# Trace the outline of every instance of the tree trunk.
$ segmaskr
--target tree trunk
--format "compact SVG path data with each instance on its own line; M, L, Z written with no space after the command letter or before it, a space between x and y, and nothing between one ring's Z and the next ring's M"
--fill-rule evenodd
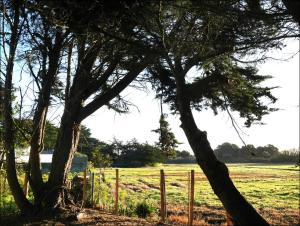
M112 68L108 67L107 71L102 75L104 79L103 83L99 83L100 79L94 80L97 86L93 87L94 91L88 95L86 93L92 90L85 90L88 88L88 84L93 78L88 76L87 72L91 71L93 63L96 59L98 52L94 52L95 56L93 57L87 57L85 60L81 59L81 65L77 69L70 92L65 105L65 109L62 118L58 137L52 160L52 166L47 185L47 190L45 194L45 198L47 205L47 209L52 210L60 206L62 199L62 194L68 173L70 169L74 153L76 150L79 139L80 131L80 122L114 98L130 84L149 63L153 58L152 56L146 57L134 67L119 81L109 90L98 96L92 101L83 107L84 101L91 95L96 92L105 83L116 67L118 62L118 58L116 63L112 63Z
M23 214L30 214L31 212L32 206L26 198L20 185L17 177L15 161L14 136L13 114L12 107L12 94L13 90L12 83L12 79L14 64L16 49L18 41L19 15L20 6L20 2L16 0L12 2L14 14L14 19L13 24L11 28L11 36L9 46L9 56L7 62L5 78L4 103L4 148L6 155L6 164L7 178L12 194L17 205Z
M69 103L66 107L64 113L62 117L61 124L58 137L53 155L51 169L48 181L46 197L45 197L48 209L53 209L60 206L62 199L62 193L67 177L67 175L70 170L74 154L76 150L79 139L80 131L80 123L75 120L81 107L81 104L76 104L77 106L72 105L77 101L71 101L74 99L70 99Z
M3 167L4 161L4 157L5 155L3 151L3 150L1 150L0 155L0 171ZM2 138L2 133L1 135L1 140Z
M42 76L41 90L40 91L38 101L33 120L33 131L30 144L30 148L29 171L30 175L29 178L30 184L34 194L35 199L35 203L40 203L42 196L44 183L43 182L41 169L40 158L40 153L44 147L44 140L46 121L47 113L50 102L50 97L53 86L58 70L61 50L63 41L61 32L57 31L55 39L55 42L51 50L45 57L49 56L49 61L48 72L44 71L44 76Z
M47 107L45 107L41 106L40 101L38 101L37 109L34 116L33 123L33 131L30 144L29 167L28 174L29 172L28 178L34 195L35 201L35 203L39 202L40 192L42 191L43 183L41 168L40 157L40 153L43 149L43 145L45 126L46 121Z
M186 99L187 95L185 95L185 82L184 77L179 75L180 76L176 76L177 94L177 108L180 114L181 126L195 155L197 162L208 179L211 186L214 192L218 197L228 212L232 217L236 225L246 226L261 225L259 226L269 225L262 216L260 216L252 206L240 193L234 185L229 175L228 169L225 164L217 160L207 139L206 131L200 131L197 126L194 120L190 105L190 101Z

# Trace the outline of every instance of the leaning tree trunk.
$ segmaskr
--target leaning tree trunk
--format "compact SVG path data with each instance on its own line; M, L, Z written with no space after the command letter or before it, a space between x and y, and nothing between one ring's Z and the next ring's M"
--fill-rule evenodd
M16 170L15 158L14 139L14 132L11 102L12 104L11 95L12 90L11 81L12 76L8 76L8 72L6 75L5 87L4 108L4 148L6 155L6 164L7 178L11 192L17 205L23 214L29 215L31 211L31 205L25 196L21 187L18 180Z
M89 84L93 78L87 76L87 72L91 70L97 55L90 57L86 54L87 59L80 60L82 63L81 68L78 68L68 97L65 106L64 113L62 117L61 124L52 161L52 166L48 181L44 200L46 200L47 205L46 210L53 210L63 204L62 201L64 187L74 154L76 150L79 139L80 131L80 122L114 98L128 86L150 62L153 58L153 56L146 57L134 67L119 81L109 90L98 96L92 101L83 107L83 104L86 99L98 90L101 90L101 86L105 84L109 77L113 72L119 62L119 58L115 59L102 75L102 79L94 80L96 84L92 87L93 93L89 88ZM98 52L90 52L93 54L98 54Z
M81 104L75 104L78 106L72 106L72 98L67 106L62 117L61 124L57 141L52 160L51 169L48 181L45 195L46 205L46 210L49 209L53 210L61 205L64 200L62 200L64 190L68 172L70 171L72 160L78 144L80 132L80 123L75 120L81 107Z
M9 54L6 67L4 94L4 135L3 133L4 148L6 155L6 164L7 178L11 192L17 205L23 214L31 214L32 206L25 196L17 178L15 159L14 138L13 112L12 109L12 93L13 89L12 84L12 79L16 50L18 41L19 25L20 6L21 2L17 0L14 1L12 1L13 10L14 12L13 23L11 26L11 36L9 44Z
M194 120L190 105L190 101L186 98L185 89L185 82L183 76L176 76L177 94L177 108L180 114L181 126L195 155L197 162L206 176L214 192L218 197L226 209L233 219L234 223L237 225L247 226L260 225L260 226L269 225L257 212L247 200L242 196L233 183L229 175L229 171L225 164L217 160L207 139L206 131L200 131L197 126Z
M43 182L41 169L40 156L40 152L41 152L43 148L43 144L45 128L47 109L47 107L44 107L40 106L40 102L38 102L37 110L36 110L33 121L33 131L30 144L30 153L29 157L27 177L28 177L31 188L33 192L34 198L35 203L36 203L40 202L41 198L41 194L43 186Z
M44 141L46 122L47 113L50 102L50 97L56 77L58 71L60 56L62 45L63 40L62 35L60 31L56 32L55 41L51 51L44 56L45 60L49 56L49 64L48 71L43 73L45 74L42 76L41 89L39 95L38 101L33 120L33 131L30 144L29 172L29 181L34 194L35 202L37 205L41 200L43 196L44 186L41 169L40 158L40 153L44 148Z

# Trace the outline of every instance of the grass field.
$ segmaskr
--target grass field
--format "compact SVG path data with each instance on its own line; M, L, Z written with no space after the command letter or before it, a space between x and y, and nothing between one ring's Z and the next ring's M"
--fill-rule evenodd
M208 182L200 169L197 165L188 164L186 165L161 165L156 167L134 168L123 168L119 169L120 181L119 200L119 214L130 215L135 215L135 211L137 204L146 202L153 212L150 218L158 219L160 199L159 181L160 169L164 169L166 177L166 193L168 220L173 225L184 225L187 221L188 185L188 172L193 169L195 172L195 198L194 225L225 225L225 212L220 202L212 191ZM231 177L238 189L251 204L273 225L283 226L286 225L299 225L299 167L293 165L265 164L228 164ZM94 201L95 205L104 209L113 210L114 205L115 169L105 169L105 182L99 180L99 169L92 169L95 174L94 187ZM3 176L0 185L1 185L0 204L0 213L16 210L12 197L7 190L8 184L3 190ZM19 178L23 178L22 174Z
M187 221L188 183L188 173L191 169L195 169L195 222L199 225L225 223L225 213L221 203L212 191L208 182L198 166L189 164L191 165L164 165L157 167L133 168L125 168L119 169L120 179L120 212L126 214L130 213L130 209L138 203L145 201L156 208L159 207L160 194L159 187L159 170L164 169L166 177L167 208L168 210L169 220L185 223ZM292 165L247 164L228 164L231 177L239 190L254 207L273 225L295 225L299 224L299 167ZM112 198L115 180L115 170L110 169L105 172L106 178L106 183L100 184L101 189L98 188L97 175L95 181L96 186L95 193L95 202L103 205L109 203L113 204ZM99 171L95 170L96 176Z

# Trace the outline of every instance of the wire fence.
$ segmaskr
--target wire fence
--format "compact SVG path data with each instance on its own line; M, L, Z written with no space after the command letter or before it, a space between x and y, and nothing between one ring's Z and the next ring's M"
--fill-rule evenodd
M159 220L163 222L179 222L186 225L204 225L209 224L230 225L230 217L226 212L219 200L213 193L208 182L203 173L197 170L196 167L192 171L185 168L181 170L174 170L173 166L162 170L155 168L113 169L115 168L103 169L95 168L78 173L71 173L68 177L68 184L76 201L86 207L91 207L107 211L121 215L134 216L139 216L137 207L142 204L151 210L150 215L151 219ZM268 168L264 173L260 165L260 170L253 169L253 166L248 166L248 168L244 167L242 172L239 168L230 176L242 192L247 192L248 197L252 197L252 202L267 218L271 222L277 222L273 225L290 225L297 220L293 215L294 207L289 207L294 199L289 198L295 189L299 187L293 179L298 171L285 167L283 171L276 166L276 169ZM4 170L0 170L0 217L5 215L19 213L8 185L7 176ZM26 181L24 171L18 171L18 178L28 198L32 201L33 197L30 187ZM271 202L289 211L282 211L278 213L275 206L270 205ZM291 186L287 197L287 192L283 193L283 187L286 183ZM284 176L278 173L279 170L290 176ZM273 193L268 192L267 184L272 189ZM44 174L44 180L48 175ZM257 186L265 186L263 189Z
M124 169L124 173L118 169L103 172L99 171L94 171L89 173L85 173L84 184L88 184L88 186L84 186L83 193L87 193L82 196L88 198L83 202L93 207L116 213L130 215L130 210L139 203L148 202L157 210L155 211L161 222L165 222L178 217L188 225L193 225L193 222L199 221L198 216L195 212L195 183L205 179L201 173L194 170L175 173L162 171L155 171L150 174L135 174L131 175ZM232 225L231 216L224 211L217 223L226 223L226 225ZM174 196L179 196L175 200ZM199 207L199 202L196 206Z
M70 174L68 178L68 184L77 201L81 201L83 206L96 208L111 212L130 216L137 215L136 210L137 205L145 202L152 211L152 217L158 219L162 222L165 222L177 215L184 219L187 225L193 225L194 220L197 220L197 216L194 213L195 195L195 181L199 181L203 179L201 175L193 170L186 172L170 173L163 170L157 170L150 174L140 173L129 175L128 172L117 169L111 169L107 170L99 169L95 169L91 171L87 170L78 174ZM15 203L7 182L7 176L5 170L0 170L0 217L19 213ZM24 172L18 172L18 178L27 197L32 200L32 193ZM169 191L170 184L174 189ZM180 178L180 182L178 182L177 178ZM174 196L179 196L174 200ZM76 177L80 182L76 181ZM225 222L225 218L222 220Z

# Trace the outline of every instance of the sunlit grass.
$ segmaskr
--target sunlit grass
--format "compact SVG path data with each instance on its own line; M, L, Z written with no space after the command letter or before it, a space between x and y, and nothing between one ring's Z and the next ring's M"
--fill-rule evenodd
M203 219L209 222L211 218L220 218L219 214L225 219L225 213L219 200L213 192L205 176L197 164L189 164L185 165L161 165L157 167L133 168L123 168L119 169L119 181L120 185L119 192L119 214L135 215L134 211L136 204L146 201L149 205L157 207L156 218L158 218L160 201L160 169L164 169L166 177L167 208L170 217L175 221L186 222L188 197L188 172L195 169L195 208L197 219ZM286 222L296 222L299 217L299 166L290 165L268 164L228 164L230 175L236 186L246 199L261 213L271 222L275 225L291 225ZM94 202L96 206L112 211L114 207L115 175L115 169L105 169L105 182L99 179L99 170L95 168L90 170L95 173L94 188ZM0 204L0 213L6 212L16 212L17 210L10 193L6 181L6 190L1 189ZM20 184L23 185L24 173L19 175ZM43 177L45 181L48 176L46 173ZM75 174L70 174L68 178L71 179ZM29 191L29 198L32 199L32 195ZM179 216L172 217L174 214ZM181 174L176 177L175 174ZM3 176L2 178L2 187L3 185Z
M268 206L275 208L298 208L299 204L299 168L292 165L278 165L256 164L228 164L231 177L239 191L252 203L258 208ZM207 180L197 165L190 165L166 165L158 167L136 168L124 168L120 169L120 183L131 184L142 187L143 193L148 196L155 192L155 189L143 189L143 186L148 185L155 187L159 187L159 170L164 169L166 177L166 186L168 203L187 202L187 173L193 168L196 174L195 193L195 199L197 203L221 205L217 198L214 194ZM110 183L114 183L115 175L115 170L106 170L106 176ZM131 195L142 196L136 192ZM176 182L177 186L171 185L172 182ZM177 173L182 176L172 176Z
M126 199L119 198L121 205L127 205L127 202L136 203L142 200L148 200L155 204L159 209L160 196L159 185L159 181L160 169L164 169L166 177L167 208L173 214L174 211L183 212L185 217L187 213L188 193L188 172L193 169L195 173L196 180L195 185L195 208L200 208L198 213L202 218L206 216L205 212L213 211L212 216L216 217L222 208L222 204L213 192L207 180L197 164L189 164L187 165L165 165L158 167L134 168L125 168L119 169L121 189L122 192L127 191ZM264 164L228 164L230 175L236 186L247 200L274 225L294 225L286 222L296 222L299 215L295 217L295 213L299 213L299 167L294 165ZM108 182L114 186L115 174L115 169L106 169L106 176ZM141 190L136 191L132 190L132 185ZM172 217L177 221L180 217ZM180 176L174 176L174 174L180 174ZM223 220L226 218L223 212Z

